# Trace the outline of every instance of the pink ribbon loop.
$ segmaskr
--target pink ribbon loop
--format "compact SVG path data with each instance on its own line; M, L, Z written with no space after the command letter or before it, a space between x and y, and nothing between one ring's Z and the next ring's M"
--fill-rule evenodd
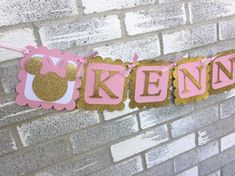
M132 70L132 69L136 67L138 63L138 54L136 53L134 53L133 60L131 64L128 64L128 68L125 73L124 75L126 76L124 77L128 77L130 74Z
M28 52L28 50L26 49L13 46L6 44L1 44L0 42L0 48L2 48L14 51L20 52L24 54L27 54Z
M201 60L201 64L204 66L209 64L210 62L215 60L217 58L217 54L216 56L210 58L206 58Z
M88 56L78 57L78 63L79 61L78 70L79 68L78 72L77 77L80 78L84 75L82 75L83 73L83 65L87 63L88 59L89 59L96 56L97 54L98 56L98 51L93 51L95 52L91 52Z
M173 68L177 66L177 62L179 62L179 60L183 57L181 55L177 55L174 62L170 64L168 68L164 69L163 72L165 72L169 70L171 68Z

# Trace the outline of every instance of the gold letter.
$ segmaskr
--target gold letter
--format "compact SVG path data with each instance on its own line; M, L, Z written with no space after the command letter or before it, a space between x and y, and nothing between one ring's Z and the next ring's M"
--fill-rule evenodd
M182 71L184 74L184 91L183 89L182 93L186 93L190 91L187 89L186 81L186 77L188 77L193 83L197 88L201 90L202 89L201 80L201 73L203 66L199 66L201 67L197 67L197 68L199 72L199 81L198 81L194 78L190 72L187 71L189 70L184 69L186 68L179 70Z
M228 78L232 80L233 78L233 63L235 62L235 58L231 58L233 59L230 59L231 65L231 72L229 72L221 62L216 62L216 63L218 67L217 82L216 80L215 84L223 82L220 80L220 70L221 70L226 74Z
M159 90L159 92L155 94L150 94L148 93L149 85L152 84L156 86L157 88L159 85L159 78L158 80L154 82L150 82L150 73L156 73L160 75L161 77L162 75L162 71L143 71L145 74L145 80L144 93L140 96L159 96L161 92L161 90Z
M118 99L118 98L105 84L105 82L109 79L114 75L120 72L116 71L107 71L109 72L109 76L102 81L101 80L101 76L103 72L103 70L93 70L95 73L95 81L94 94L89 98L102 98L99 94L99 88L102 88L110 97L114 99Z

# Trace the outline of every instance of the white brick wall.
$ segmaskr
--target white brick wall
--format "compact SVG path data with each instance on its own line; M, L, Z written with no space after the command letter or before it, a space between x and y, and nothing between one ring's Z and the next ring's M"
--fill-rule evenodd
M32 109L18 106L14 101L16 93L15 88L18 83L17 74L20 68L18 63L22 55L16 52L0 49L0 175L9 176L27 175L38 176L92 175L101 176L128 176L132 175L143 176L226 176L235 175L235 126L234 89L225 93L211 96L206 100L185 105L177 106L172 102L167 107L136 109L131 109L127 106L131 100L126 99L124 111L109 112L91 112L80 110L57 112L53 110ZM235 7L235 1L231 0L29 0L1 0L0 5L0 43L12 44L18 47L29 45L38 46L42 44L50 48L59 48L63 50L69 50L77 54L84 55L88 54L90 50L97 50L101 56L130 62L135 51L139 56L139 60L155 59L160 60L172 60L179 54L193 57L201 55L210 56L226 50L235 49Z
M50 25L50 26L41 27L39 31L42 41L43 44L51 48L57 48L64 49L73 47L78 46L86 45L109 40L122 37L121 36L121 32L120 23L118 18L115 14L111 16L103 17L87 19L80 20L76 20L71 23L66 23Z
M198 169L196 165L195 167L194 167L183 172L177 175L178 176L198 176Z
M148 168L153 167L153 166L163 162L174 157L191 149L195 147L195 137L194 133L189 135L182 138L156 148L146 153L146 158L147 166Z
M235 20L233 19L231 20L226 20L219 23L219 30L220 28L219 35L220 39L223 40L234 38L235 38L235 33L233 29L234 29L235 25Z
M230 148L235 145L235 133L231 133L233 134L230 134L222 138L221 139L221 150L223 151Z
M125 22L127 30L129 35L133 35L143 33L164 29L177 26L184 24L185 24L186 21L184 8L183 4L178 4L180 5L169 5L152 8L144 10L130 12L126 13Z
M191 2L189 3L190 21L193 23L202 22L202 21L214 19L227 16L234 15L235 13L234 6L235 8L235 2L230 0L206 0L208 1L200 0L196 0L198 1Z
M190 115L178 120L174 121L170 126L172 135L174 138L196 130L202 127L210 124L214 122L219 119L219 116L218 107L211 107L211 108L200 111L194 114ZM203 115L206 114L206 116Z
M113 159L116 162L131 156L135 154L139 153L150 148L162 143L168 140L167 128L166 126L162 126L155 129L151 130L139 135L121 142L113 145L111 147L111 151Z
M210 25L206 25L198 27L193 28L185 29L178 31L170 33L163 33L163 38L164 54L168 54L170 53L182 51L201 46L213 43L215 43L217 39L216 34L216 25L214 24L208 24Z
M129 8L142 5L152 4L156 1L154 0L111 0L113 1L107 0L98 0L100 1L92 0L82 0L82 3L85 9L84 8L84 12L87 14L89 13L102 12L112 10L122 9L125 8Z
M11 25L19 23L32 22L36 21L52 19L56 18L72 16L78 14L76 2L76 0L56 0L58 1L49 0L45 1L45 0L30 1L24 0L16 0L10 1L6 0L2 0L0 3L0 26L7 25Z
M104 120L109 120L114 119L119 117L133 112L138 110L138 108L133 109L129 108L129 104L130 100L128 98L125 102L125 108L121 111L116 111L110 112L106 110L103 112L104 118Z
M131 62L134 54L134 52L138 52L139 60L151 59L160 56L160 47L159 38L156 35L152 36L147 36L142 39L133 40L119 43L113 43L109 45L105 46L102 46L94 49L100 52L98 53L104 57L111 57L114 59L122 59L122 60Z
M12 132L8 129L3 129L5 130L0 130L0 155L2 155L6 153L8 153L12 151L17 150L16 142L15 141L13 135L12 137Z
M4 32L0 32L0 43L5 43L10 45L14 45L20 47L24 47L30 45L35 46L37 45L35 40L36 40L34 36L33 30L29 28L25 28L21 29L18 29ZM4 49L0 49L0 62L3 61L17 58L22 57L22 54L20 53Z

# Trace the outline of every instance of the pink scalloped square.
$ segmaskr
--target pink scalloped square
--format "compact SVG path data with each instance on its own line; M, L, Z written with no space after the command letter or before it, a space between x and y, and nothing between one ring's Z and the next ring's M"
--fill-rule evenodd
M167 66L142 66L138 68L136 72L136 77L135 96L135 101L138 103L147 103L160 102L165 101L168 95L169 70L167 71L163 71L165 70L169 67ZM145 81L146 77L145 76L144 71L151 71L150 78L149 82L150 81L148 89L149 96L143 96L145 86ZM155 85L156 82L159 82L158 86ZM159 93L159 95L152 96L155 94L156 94ZM162 74L157 73L155 72L158 71Z
M67 75L66 69L68 63L72 64L79 70L78 56L73 55L71 52L67 52L63 53L58 49L54 49L50 50L43 46L36 48L31 46L26 47L28 51L20 61L20 65L21 69L18 75L19 81L20 81L16 88L18 94L16 98L16 103L22 106L27 105L33 108L41 107L45 109L49 109L53 107L57 110L61 110L65 109L70 110L74 109L76 106L76 99L78 99L79 95L78 89L81 85L81 80L77 78L73 80L67 80L66 73ZM48 73L53 73L59 81L62 79L65 86L64 91L58 97L58 99L51 101L46 101L39 97L35 88L35 82L43 88L46 81L42 81L49 77ZM42 64L40 69L40 73L34 74L30 73L26 71L26 62L33 58L38 58L42 59ZM59 84L55 84L58 82L51 82L52 78L49 79L51 80L47 83L53 86L59 87ZM45 96L50 96L49 94L50 90L45 89ZM49 87L46 84L45 87ZM44 60L47 59L47 61Z
M86 73L86 80L88 80L85 85L84 100L87 104L110 105L117 105L123 101L123 97L125 84L125 78L121 73L125 72L125 67L120 65L116 65L103 63L92 63L88 65ZM99 88L99 94L102 98L95 98L91 96L94 94L96 76L94 70L102 70L103 72L101 75L101 80L99 81L102 81L109 77L110 74L109 71L114 71L118 72L118 73L114 75L104 82L104 84L118 97L116 98L112 98L101 88Z
M235 54L230 54L228 55L222 56L215 59L212 66L212 88L215 90L217 90L234 84L235 82L235 72L233 70L234 64L234 60L232 63L232 59L233 61L235 57ZM223 71L219 69L218 65L216 64L221 63L228 71L228 72L232 74L232 79L229 78Z
M202 66L200 61L196 61L198 62L193 62L182 64L178 66L178 81L179 97L183 99L192 97L202 95L206 92L207 88L207 71L206 67L203 67ZM196 88L195 84L187 77L185 79L185 76L183 72L180 70L185 69L198 81L201 79L200 83L202 87L200 90L197 86ZM201 74L200 76L198 68L201 67L202 67L202 69ZM188 90L188 92L184 92L185 88L185 84Z

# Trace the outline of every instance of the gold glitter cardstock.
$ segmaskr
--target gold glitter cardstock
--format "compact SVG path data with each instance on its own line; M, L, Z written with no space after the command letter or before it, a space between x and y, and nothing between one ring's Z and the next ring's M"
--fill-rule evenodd
M125 77L126 65L120 60L116 60L114 61L110 58L103 58L99 56L95 56L97 57L93 57L87 65L85 65L84 73L85 73L82 79L82 86L80 92L80 98L77 103L77 108L81 109L82 108L90 110L97 110L102 111L106 110L110 111L119 110L124 110L124 102L127 96L127 89L128 77Z
M199 101L208 98L209 94L209 82L210 78L209 71L210 67L207 65L203 65L201 61L201 60L206 58L200 57L196 57L198 58L186 58L178 62L176 67L174 69L173 74L174 80L173 82L175 90L174 89L175 100L175 104L179 105L180 104L184 104L189 103L195 101Z
M217 54L215 59L210 63L210 69L211 81L209 90L210 94L216 94L231 90L231 89L235 88L234 79L234 74L235 68L234 70L235 58L235 50L231 50L229 51L221 52ZM224 74L224 79L221 79L222 74ZM230 68L230 69L227 68L231 67Z
M130 95L129 93L130 100L129 107L132 108L138 107L140 110L140 108L149 107L154 107L165 106L170 103L169 102L170 91L169 89L171 84L172 76L172 70L170 67L170 63L163 61L148 60L146 61L140 61L136 68L132 71L130 81ZM150 89L154 93L148 93ZM155 81L151 81L151 79L153 80Z

